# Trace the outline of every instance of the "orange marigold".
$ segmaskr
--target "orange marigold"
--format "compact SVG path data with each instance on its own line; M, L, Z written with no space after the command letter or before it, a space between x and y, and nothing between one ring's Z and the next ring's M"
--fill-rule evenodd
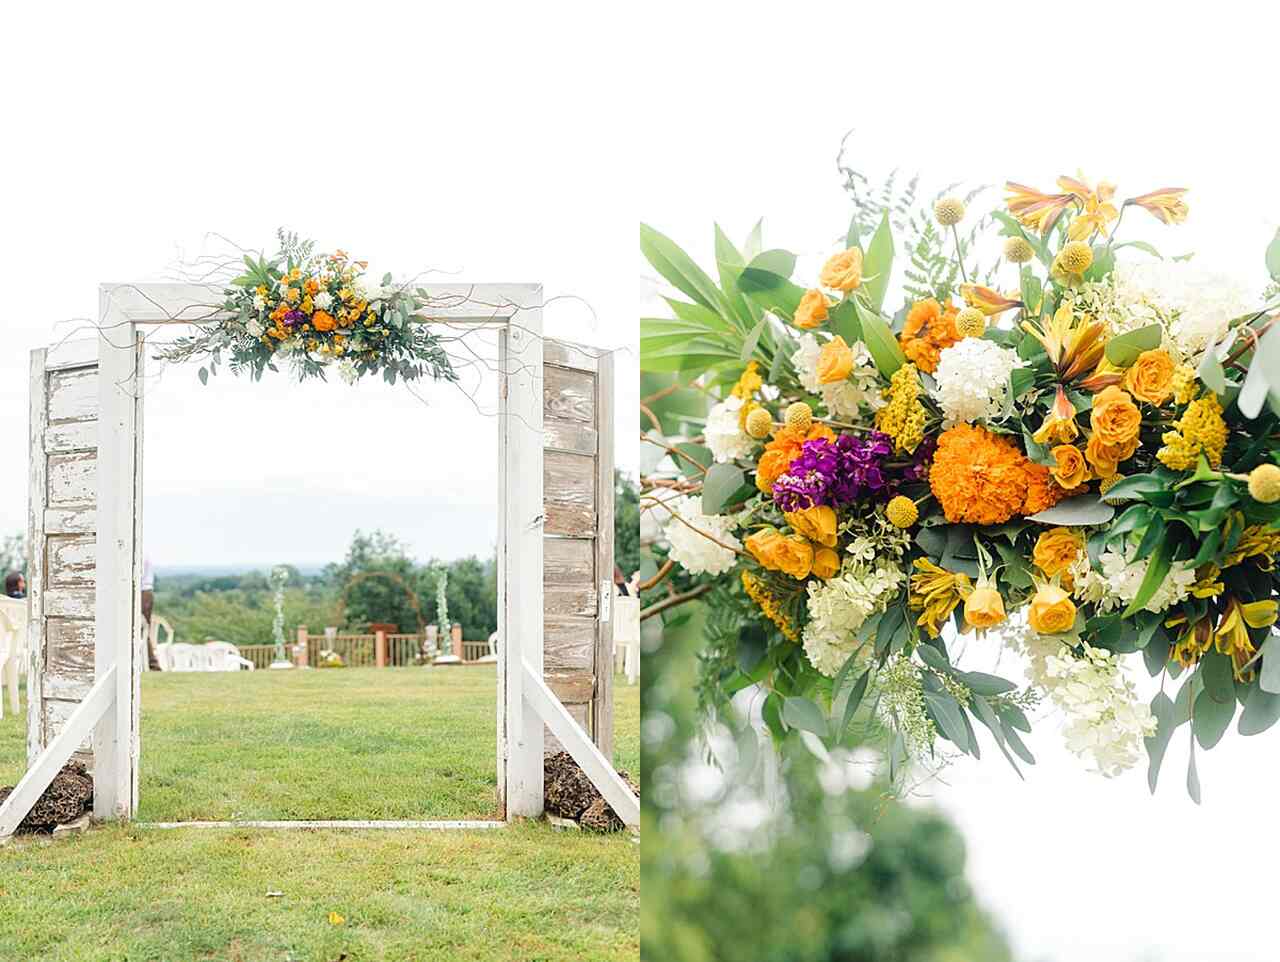
M1070 496L1084 492L1088 488L1085 484L1066 490L1052 478L1051 471L1047 466L1026 460L1024 466L1027 482L1025 499L1020 513L1024 515L1032 515L1051 507Z
M951 346L961 339L956 327L957 309L949 302L944 306L934 299L927 299L915 303L909 311L899 339L905 355L922 371L933 373L937 367L941 350Z
M1000 524L1023 510L1028 491L1027 459L1013 444L981 427L962 424L941 433L930 474L930 485L948 520L953 523Z
M802 452L802 446L805 441L820 438L835 440L835 434L830 427L819 422L811 422L810 426L804 431L784 425L775 430L772 438L765 447L757 466L756 482L758 489L767 494L771 492L773 483Z

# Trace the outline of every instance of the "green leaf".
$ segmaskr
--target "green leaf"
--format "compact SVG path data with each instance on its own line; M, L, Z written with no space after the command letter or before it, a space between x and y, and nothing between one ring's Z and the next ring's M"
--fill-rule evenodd
M1107 523L1115 515L1115 508L1098 498L1096 494L1082 494L1065 500L1054 506L1026 517L1030 520L1049 525L1064 526L1100 525Z
M863 340L861 324L855 302L851 300L842 300L831 310L827 324L827 330L842 337L846 343L851 345L855 342Z
M965 722L963 708L947 691L924 691L924 701L930 715L936 723L941 734L962 750L972 754L976 746L969 737L969 729Z
M1128 618L1142 610L1163 582L1171 566L1172 554L1174 542L1172 538L1167 538L1160 543L1148 564L1146 574L1134 599L1122 613L1122 617Z
M1268 636L1261 649L1262 662L1258 683L1262 690L1269 693L1280 695L1280 635L1273 631Z
M1192 723L1194 735L1201 747L1207 750L1212 749L1222 737L1234 717L1236 706L1234 695L1224 703L1216 700L1207 687L1195 700Z
M890 278L894 256L894 245L887 210L883 215L867 249L863 265L863 274L871 279L862 284L871 308L877 312L881 310Z
M1159 692L1152 701L1150 707L1157 722L1157 728L1154 735L1143 740L1149 757L1148 780L1150 792L1155 793L1160 766L1176 726L1174 702L1163 692Z
M690 442L682 442L674 445L675 449L681 452L685 457L672 455L672 459L680 471L687 477L698 477L705 473L697 468L695 464L705 469L709 469L713 461L712 452L706 446Z
M1159 259L1163 259L1162 256L1154 246L1147 242L1139 240L1130 240L1115 245L1113 250L1119 250L1126 247L1133 247L1151 255Z
M1162 341L1163 327L1159 324L1152 324L1118 336L1107 342L1105 350L1107 359L1116 365L1124 367L1133 364L1142 352L1158 348Z
M957 676L975 695L986 696L994 696L1014 690L1018 687L1015 683L991 674L970 671L961 673Z
M721 293L712 280L681 248L668 238L647 225L641 223L640 236L642 253L659 274L677 289L705 308L723 316L726 306Z
M1278 229L1276 234L1268 246L1265 253L1265 265L1271 277L1280 282L1280 229Z
M745 479L743 469L732 463L715 463L710 466L703 483L702 500L702 508L705 515L718 515L729 502L733 495L743 486Z
M207 385L209 377L208 369L202 366L198 371L198 376L202 384L203 385Z
M759 320L744 341L740 352L739 359L744 362L750 360L756 350L757 345L763 332L768 322L768 316L761 316Z
M1280 694L1271 693L1255 686L1250 691L1245 702L1238 726L1238 730L1241 735L1248 736L1262 733L1271 727L1280 717Z
M816 734L822 737L828 736L828 722L823 712L814 702L807 698L794 696L785 698L782 710L782 718L789 726Z
M868 686L871 670L867 669L855 684L847 699L837 736L842 738L848 728L864 696Z
M1190 750L1186 784L1188 793L1192 800L1198 805L1201 803L1201 790L1196 763L1194 740Z
M1232 662L1230 658L1218 652L1209 652L1201 660L1200 675L1206 692L1212 700L1221 703L1234 703L1235 697ZM1197 699L1197 711L1200 703Z
M790 320L806 291L789 280L795 264L795 256L789 252L775 249L758 254L742 271L738 279L738 288L751 300L763 308Z
M1108 490L1108 497L1115 499L1127 499L1138 498L1145 494L1168 490L1169 483L1151 474L1138 474L1124 478Z
M1216 355L1216 344L1205 351L1197 372L1197 376L1203 383L1217 394L1222 395L1226 389L1225 373L1221 364Z
M858 313L864 342L878 371L887 380L906 362L906 358L889 325L879 313L858 308Z
M1030 268L1023 268L1020 281L1021 295L1027 315L1034 317L1039 316L1039 310L1043 294L1042 289L1042 283Z
M917 647L916 652L929 667L945 674L951 673L952 668L945 654L936 647L926 642L921 644Z

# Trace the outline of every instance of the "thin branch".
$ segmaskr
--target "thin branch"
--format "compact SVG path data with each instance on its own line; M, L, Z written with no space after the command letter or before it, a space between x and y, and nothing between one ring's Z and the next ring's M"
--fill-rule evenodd
M710 584L704 584L683 593L675 595L654 604L642 610L640 615L641 621L645 620L673 607L695 599L709 592L714 587Z
M674 570L675 564L672 560L668 559L653 577L643 582L639 586L639 591L641 592L652 589L665 578Z

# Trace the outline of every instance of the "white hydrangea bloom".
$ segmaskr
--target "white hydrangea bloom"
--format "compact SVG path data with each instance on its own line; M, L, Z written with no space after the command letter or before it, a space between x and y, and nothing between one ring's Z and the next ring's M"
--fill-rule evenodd
M743 399L736 396L731 396L712 407L708 415L705 432L706 445L712 452L716 462L727 462L749 454L755 442L742 429L739 422Z
M255 338L261 338L265 332L265 327L258 319L250 319L246 324L246 330L249 335Z
M825 581L810 581L807 587L809 620L803 631L803 645L807 656L815 668L824 675L834 676L858 644L855 633L872 614L883 609L886 603L899 591L906 577L899 563L893 559L882 557L868 563L846 559L840 574Z
M1124 550L1109 547L1100 554L1098 569L1089 571L1078 583L1077 596L1083 600L1096 603L1100 611L1107 612L1126 606L1135 599L1146 574L1150 559L1129 560L1137 546L1131 542ZM1161 584L1145 605L1143 609L1157 614L1185 599L1196 580L1195 570L1185 562L1174 562Z
M859 414L861 405L876 411L885 404L881 391L879 376L864 342L856 341L849 345L855 360L849 377L842 381L825 385L818 382L817 365L821 347L814 335L806 333L798 339L798 347L793 357L799 380L806 390L822 397L824 406L831 417L852 418Z
M1064 734L1067 746L1074 754L1091 759L1098 771L1109 778L1136 765L1143 755L1142 740L1155 734L1156 721L1148 706L1138 698L1136 687L1124 672L1118 655L1084 643L1075 651L1056 639L1038 635L1023 623L1005 634L1011 644L1022 649L1029 658L1028 676L1032 684L1045 690L1051 701L1065 716Z
M333 300L333 296L326 290L320 290L313 298L313 303L316 308L327 311L332 306Z
M682 496L665 503L664 509L673 515L665 525L664 534L669 546L669 557L693 574L721 574L731 569L737 558L734 549L741 550L742 544L731 532L735 522L731 517L704 515L702 511L702 497Z
M1022 364L1016 352L985 339L968 337L941 351L938 365L934 375L936 386L932 392L942 409L946 426L994 418L1000 414L1006 402L1011 371Z

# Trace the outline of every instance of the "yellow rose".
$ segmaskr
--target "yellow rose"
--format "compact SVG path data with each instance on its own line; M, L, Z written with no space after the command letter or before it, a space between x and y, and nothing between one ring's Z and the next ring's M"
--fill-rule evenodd
M776 542L783 536L774 528L764 528L749 535L744 542L746 548L759 564L767 568L773 568L771 561Z
M1074 625L1077 609L1065 590L1049 583L1039 587L1030 604L1028 619L1030 626L1036 631L1042 634L1059 634L1067 631Z
M1095 435L1100 437L1100 443L1108 445L1123 445L1137 439L1141 423L1141 414L1128 393L1113 385L1106 388L1095 396L1091 414L1091 424Z
M1158 349L1143 352L1126 374L1124 383L1129 392L1139 399L1153 405L1162 405L1172 393L1172 383L1175 366L1174 362L1165 351Z
M829 305L826 295L819 290L814 289L806 292L802 297L793 317L793 323L798 327L804 329L812 329L818 327L829 318Z
M851 374L854 359L853 352L841 336L837 335L821 348L817 363L817 375L819 384L831 384L844 380Z
M1051 473L1057 483L1063 488L1069 490L1079 486L1088 480L1089 472L1084 455L1075 447L1071 445L1059 445L1050 450L1057 463Z
M964 615L967 622L975 628L983 629L991 627L1004 621L1006 616L1003 600L999 592L990 586L981 586L974 589L966 600L964 606Z
M1084 546L1083 536L1080 532L1064 527L1055 527L1041 534L1034 547L1032 558L1034 564L1047 576L1061 575L1063 585L1071 587L1071 578L1067 571L1078 559Z
M837 541L836 531L837 517L834 509L825 505L818 505L797 511L785 513L784 516L790 526L799 534L828 548L834 548Z
M863 260L862 251L856 248L852 248L833 256L824 264L819 276L820 283L825 287L846 292L856 289L861 283Z
M808 576L813 566L814 556L813 548L805 538L796 535L786 536L773 529L762 529L748 537L745 542L746 548L758 562L767 569L781 571L799 580Z
M828 547L820 547L814 553L812 565L812 573L821 579L828 579L838 573L841 567L840 558L836 551Z
M1095 433L1086 444L1085 456L1097 477L1103 479L1111 477L1117 473L1119 463L1126 460L1134 454L1138 446L1138 441L1136 437L1124 444L1104 444L1100 435Z

